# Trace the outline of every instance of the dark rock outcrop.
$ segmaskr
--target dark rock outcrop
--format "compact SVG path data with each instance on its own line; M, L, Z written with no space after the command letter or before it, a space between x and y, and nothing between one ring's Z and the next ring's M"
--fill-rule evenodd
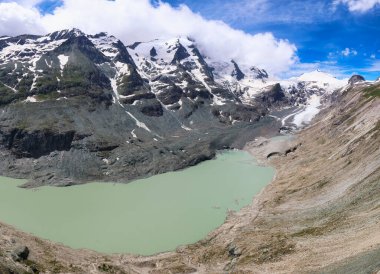
M349 79L348 83L351 85L356 84L354 83L365 81L365 78L363 76L359 75L354 75Z
M154 46L150 51L150 56L152 57L156 57L157 56L157 52Z
M269 108L272 107L277 107L286 105L288 102L288 100L280 84L278 83L274 85L273 85L256 97L257 100Z
M254 122L258 122L262 116L263 116L268 112L260 106L254 106L230 105L226 106L222 105L220 106L214 106L212 110L213 115L219 119L223 123L230 124L236 121L253 123Z
M163 115L163 108L161 104L156 100L155 100L151 102L144 102L144 104L141 108L141 112L146 115L148 116L155 117L159 117Z
M11 255L13 259L13 260L18 261L24 261L28 259L29 253L29 248L25 246L17 246L13 251Z
M234 77L239 81L243 79L244 79L245 75L241 70L238 65L234 60L231 60L232 64L233 62L234 68L234 69L231 75L232 76Z
M178 43L175 54L174 55L173 60L171 62L172 66L173 65L190 56L186 49L182 44Z
M117 61L128 64L135 69L136 69L136 66L133 60L124 44L119 40L118 39L117 43L112 44L115 46L119 53L117 55L114 60Z
M208 65L204 58L198 49L194 46L192 49L192 51L198 58L199 63L201 64L203 73L207 76L207 78L206 80L214 81L214 76L212 72L212 68Z
M251 67L250 70L252 72L256 75L255 79L266 79L268 78L268 74L266 70L257 68L258 67Z
M183 95L183 92L181 88L175 85L170 85L160 90L162 91L158 94L158 98L163 104L167 105L171 105L178 102Z
M0 132L1 140L1 144L9 150L18 157L23 157L38 158L49 153L54 151L58 151L69 150L73 141L75 135L75 131L61 132L63 133L54 132L48 129L38 130L30 132L20 128L16 128L7 133Z

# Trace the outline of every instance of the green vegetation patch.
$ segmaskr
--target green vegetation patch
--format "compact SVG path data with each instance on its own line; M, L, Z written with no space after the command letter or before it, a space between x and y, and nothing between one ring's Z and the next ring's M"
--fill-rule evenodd
M35 88L38 94L47 94L54 91L58 90L58 84L57 75L59 74L54 74L54 73L50 75L48 74L43 75L43 77L41 77L37 78L35 86Z
M125 273L120 267L111 265L106 263L102 263L102 264L98 266L98 270L105 273L116 273L120 274Z
M23 97L23 95L19 93L14 92L14 91L6 86L0 82L0 105L5 105L10 103L22 97Z
M380 85L375 85L377 86L372 86L364 89L363 92L364 92L366 97L380 97Z
M57 92L53 92L51 93L43 94L39 94L35 95L36 100L38 101L55 100L59 98L60 96L61 95Z

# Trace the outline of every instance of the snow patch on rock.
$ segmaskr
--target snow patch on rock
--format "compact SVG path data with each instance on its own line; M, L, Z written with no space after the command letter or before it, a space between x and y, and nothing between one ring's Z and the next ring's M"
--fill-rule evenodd
M63 70L69 59L69 56L63 55L58 55L59 63L60 61L60 66L61 70Z

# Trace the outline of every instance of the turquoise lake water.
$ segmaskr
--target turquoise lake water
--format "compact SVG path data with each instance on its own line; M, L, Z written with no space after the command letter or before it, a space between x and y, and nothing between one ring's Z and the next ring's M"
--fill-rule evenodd
M53 187L42 187L35 189L24 189L16 187L26 181L0 177L0 220L21 230L42 238L62 243L73 248L84 248L106 253L129 253L147 255L173 250L180 245L193 243L201 239L224 222L228 210L237 210L251 203L253 196L272 180L274 173L274 168L258 166L248 153L240 151L228 151L218 155L216 159L204 162L196 166L180 171L168 173L134 181L128 184L96 183L61 188Z

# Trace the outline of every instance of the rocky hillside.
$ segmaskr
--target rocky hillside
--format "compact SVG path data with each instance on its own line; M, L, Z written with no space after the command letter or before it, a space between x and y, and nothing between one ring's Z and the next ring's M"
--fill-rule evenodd
M241 147L249 140L256 136L276 133L283 124L279 121L282 114L273 117L272 112L308 104L312 97L320 98L347 84L320 72L284 81L271 81L266 71L255 67L240 67L235 61L217 62L204 57L192 39L178 38L166 41L157 40L126 46L118 39L105 33L88 35L76 29L53 32L44 36L0 37L0 151L1 155L0 174L4 175L31 179L30 186L44 184L68 185L92 180L113 181L125 181L185 167L213 157L216 150L228 147Z
M380 106L380 81L371 84L352 80L351 85L341 93L335 93L330 107L324 110L309 128L302 131L291 141L275 145L267 140L249 143L245 148L262 160L276 167L277 177L254 200L253 204L236 213L230 214L224 225L213 232L205 239L193 245L178 248L176 252L171 252L149 257L137 257L126 255L109 256L85 250L74 250L19 232L4 224L0 224L0 273L26 273L50 271L57 273L323 273L378 273L380 269L380 184L380 124L379 120Z

